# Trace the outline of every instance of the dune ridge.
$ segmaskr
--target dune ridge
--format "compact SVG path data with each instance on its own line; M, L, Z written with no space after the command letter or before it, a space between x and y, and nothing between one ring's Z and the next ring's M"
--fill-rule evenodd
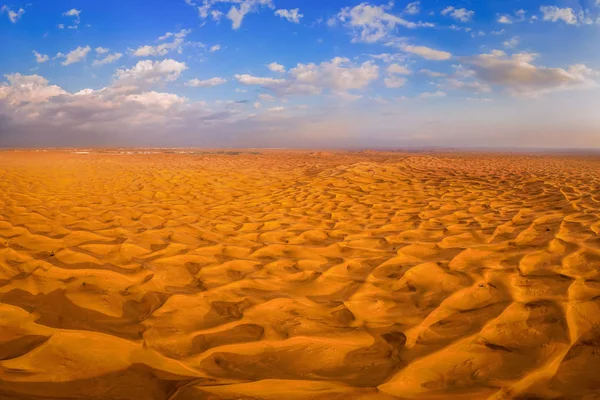
M600 399L600 158L590 156L435 153L266 151L259 152L104 152L90 151L0 151L0 399L365 399Z

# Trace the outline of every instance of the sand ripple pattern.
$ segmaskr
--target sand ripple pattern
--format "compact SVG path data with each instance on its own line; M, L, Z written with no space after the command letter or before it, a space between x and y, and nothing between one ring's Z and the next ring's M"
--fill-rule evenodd
M176 154L77 154L64 152L0 152L0 399L412 399L600 399L600 161L596 158L444 154L267 152Z

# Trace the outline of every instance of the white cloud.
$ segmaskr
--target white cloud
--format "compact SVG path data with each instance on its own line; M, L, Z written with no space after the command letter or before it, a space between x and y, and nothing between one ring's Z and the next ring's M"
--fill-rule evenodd
M418 1L414 1L416 2L409 3L405 8L404 12L407 14L414 15L419 13L420 9L420 2Z
M395 76L389 76L391 77L387 77L384 79L384 83L387 88L398 88L402 86L406 83L406 78Z
M273 62L267 65L270 71L275 72L284 73L285 71L285 67L282 65L277 63L277 62Z
M556 6L541 6L540 11L542 12L544 21L549 21L556 22L561 20L568 24L577 24L577 17L572 8L560 8Z
M581 89L595 87L597 83L598 72L590 69L584 65L578 64L573 65L566 70L561 68L550 68L531 64L538 54L530 53L517 53L509 56L504 52L497 49L488 54L481 54L477 56L463 58L464 62L471 65L471 69L478 78L491 84L502 86L512 94L530 96L537 96L551 91L571 89Z
M0 14L1 14L6 12L10 21L14 24L15 23L20 19L25 12L24 8L20 8L16 11L11 10L8 6L4 5L0 8Z
M96 49L95 47L95 52L100 55L100 54L104 54L109 52L109 50L108 48L98 47Z
M266 110L269 112L281 112L286 110L286 108L281 106L277 106L279 107L275 107L269 108Z
M499 29L501 30L493 31L490 33L493 35L501 35L505 33L506 32L505 29Z
M353 7L345 7L337 14L337 19L342 22L344 26L352 30L354 35L353 40L355 42L359 41L373 43L388 37L395 31L396 26L402 26L406 28L429 27L434 27L433 23L411 22L387 12L390 6L374 6L365 2Z
M216 45L212 45L214 46L210 47L209 52L215 52L220 50L221 48L222 47L218 44Z
M118 69L115 75L118 81L122 83L129 83L133 84L140 83L152 84L160 82L175 81L187 67L185 63L176 61L172 59L166 59L161 61L153 61L149 60L139 61L136 65L129 69Z
M180 97L174 94L168 93L163 93L154 91L150 91L137 94L131 94L124 97L124 100L136 102L142 104L146 106L155 106L162 109L167 109L177 104L182 104L186 101L186 97Z
M9 74L5 75L10 85L0 84L0 100L4 101L13 106L22 103L41 103L53 97L66 93L63 89L55 85L48 85L48 80L38 75L31 75L27 76L18 73L14 74Z
M441 91L437 91L435 92L425 92L420 94L419 97L422 98L433 98L446 97L447 93Z
M70 29L77 29L80 23L80 18L81 10L78 10L74 8L67 11L62 14L63 16L74 17L75 17L75 19L73 23L73 25L67 27Z
M182 45L185 43L185 37L192 31L187 29L182 29L181 31L176 33L168 32L164 36L159 37L159 41L165 40L169 38L174 38L171 42L162 43L162 44L154 46L148 45L144 45L133 51L133 55L139 57L159 56L163 56L167 54L171 51L176 50L180 53Z
M392 64L387 67L386 72L389 74L397 74L410 75L412 72L405 66L404 66L397 64Z
M185 83L186 86L195 87L211 87L221 85L227 83L227 80L223 78L219 77L215 77L208 79L204 80L200 80L196 78L192 79Z
M33 53L36 59L36 62L39 63L43 63L49 60L49 56L47 55L41 54L34 50Z
M58 53L56 57L60 57L64 56L66 59L61 64L65 66L82 61L87 55L91 50L90 46L81 47L83 46L79 46L74 50L65 55L61 54L63 53Z
M58 29L64 29L64 24L59 24L57 25Z
M228 19L232 21L232 29L236 30L239 29L245 16L250 13L256 12L262 6L268 6L272 8L274 7L272 1L273 0L228 0L222 1L222 0L218 2L229 3L239 3L239 7L232 6L226 15Z
M498 22L504 24L512 24L513 22L512 17L511 17L507 15L502 15L498 17Z
M464 22L468 22L471 20L475 13L474 11L463 8L457 9L451 6L447 6L441 13L443 15L449 15L453 18L459 21Z
M268 102L273 102L277 99L275 97L271 95L266 93L261 93L263 94L259 94L258 97L260 100Z
M111 53L113 54L108 54L108 55L101 59L94 60L92 64L94 66L98 66L112 63L120 59L123 55L122 53Z
M236 74L235 77L239 83L246 85L259 85L267 87L272 87L284 84L287 81L284 79L280 79L265 77L257 77L247 74Z
M289 73L296 83L328 88L333 90L340 91L365 88L371 82L378 78L378 67L370 61L365 62L358 66L349 65L351 61L346 58L336 57L330 61L319 64L299 64L294 68L290 69Z
M432 71L428 69L422 69L418 71L421 73L433 78L446 76L446 74L444 73L433 71Z
M405 44L401 44L400 48L406 52L417 55L429 60L447 60L451 58L452 54L448 52L437 50L424 46L414 46Z
M490 87L487 85L477 81L465 81L454 78L448 78L446 82L442 87L454 90L466 90L479 93L488 93L492 91Z
M280 9L276 11L275 10L275 15L279 16L279 17L287 19L290 22L296 23L296 24L300 22L300 20L303 16L303 14L300 14L298 8L294 9L289 9L291 10L284 9Z
M515 36L510 39L506 41L503 42L503 46L507 48L513 48L517 46L520 42L521 41L520 37L516 36Z
M175 39L183 39L193 31L190 29L183 29L178 32L172 33L174 32L168 32L164 35L159 37L158 40L160 41L165 40L172 37Z

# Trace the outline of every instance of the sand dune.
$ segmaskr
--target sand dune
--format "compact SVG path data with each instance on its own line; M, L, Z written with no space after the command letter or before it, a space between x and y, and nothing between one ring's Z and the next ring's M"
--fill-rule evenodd
M324 152L279 151L251 152L92 151L0 151L0 399L370 399L600 399L600 159L581 156L541 156L444 153Z

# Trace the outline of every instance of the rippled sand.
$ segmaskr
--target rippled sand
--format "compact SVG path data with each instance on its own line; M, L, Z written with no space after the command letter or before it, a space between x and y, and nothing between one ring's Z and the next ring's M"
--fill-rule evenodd
M453 154L263 152L176 154L101 153L94 151L0 152L0 399L382 399L599 399L600 389L600 159L589 157L516 156Z

